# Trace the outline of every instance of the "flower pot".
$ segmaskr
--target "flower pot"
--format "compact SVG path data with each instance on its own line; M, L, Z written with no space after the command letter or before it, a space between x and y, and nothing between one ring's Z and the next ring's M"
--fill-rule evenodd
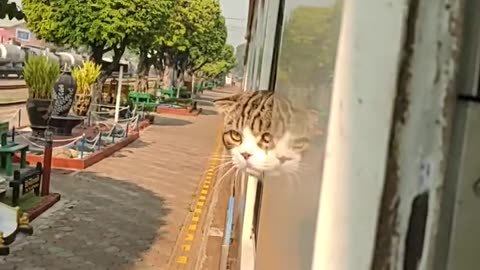
M84 122L85 118L86 117L70 116L55 116L51 115L50 121L49 125L55 135L62 136L72 136L72 130L76 127Z
M50 112L51 100L47 99L32 99L28 98L26 103L26 107L28 116L30 123L31 129L37 133L41 136L44 130L46 129L48 120L50 116Z
M73 106L73 111L76 115L81 116L86 116L88 112L89 108L91 104L91 96L89 95L81 95L79 94L75 96L75 98Z

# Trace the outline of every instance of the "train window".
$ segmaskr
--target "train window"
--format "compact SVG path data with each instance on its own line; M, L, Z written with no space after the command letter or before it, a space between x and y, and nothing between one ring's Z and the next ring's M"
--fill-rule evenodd
M264 4L265 8L264 12L264 23L262 31L264 31L260 33L264 38L260 61L257 66L260 68L258 86L259 84L259 89L263 90L265 89L274 90L273 84L271 84L271 75L273 70L275 70L276 64L275 60L278 56L278 50L275 50L275 42L280 35L277 29L281 29L281 15L279 15L280 7L283 1L277 0L266 0Z
M283 153L287 158L283 169L288 172L275 176L267 176L263 180L259 205L261 205L256 232L257 242L255 269L309 269L312 258L313 243L312 236L315 232L318 198L320 194L323 157L326 136L319 131L326 130L333 79L334 67L341 20L342 1L326 0L284 0L284 3L272 0L265 4L278 6L277 12L267 9L263 11L266 21L265 38L262 42L263 54L261 65L260 80L260 87L275 86L275 95L289 100L292 106L302 110L283 110L279 113L290 113L289 117L275 117L272 119L294 119L287 123L275 123L279 126L286 126L292 137L286 145L288 150ZM309 145L302 159L298 161L297 156ZM308 141L304 141L312 134L316 134Z
M264 47L264 41L265 21L266 17L264 13L265 10L264 1L258 1L256 19L257 17L256 29L254 33L255 37L255 43L254 45L255 51L253 68L252 86L251 90L259 90L259 80L261 75L260 73L260 69Z

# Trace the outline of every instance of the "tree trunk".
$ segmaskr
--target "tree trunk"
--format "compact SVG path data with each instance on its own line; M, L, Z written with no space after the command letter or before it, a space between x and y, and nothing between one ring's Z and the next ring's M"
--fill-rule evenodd
M157 88L163 88L162 84L163 80L163 75L164 71L161 67L161 66L156 64L154 67L156 75L155 86Z
M100 104L102 100L102 97L103 87L106 81L110 75L106 75L108 74L104 71L102 71L93 87L92 96L92 103L95 104ZM92 108L92 107L93 106L89 107Z
M184 84L185 79L184 72L181 70L177 70L176 77L176 86L178 87L182 87L186 84Z
M180 88L183 87L183 72L182 72L178 69L176 69L175 80L176 78L176 86L177 90L176 95L177 99L180 98Z
M176 80L176 85L178 90L177 93L177 98L181 97L180 96L180 88L184 86L185 78L186 65L186 61L181 61L180 64L177 60L176 72L175 76Z
M147 57L147 53L143 50L140 50L139 61L138 65L137 70L136 86L135 87L137 92L147 92L149 87L148 86L148 74L150 69L149 66L149 62Z
M102 61L104 52L104 47L103 45L101 46L92 46L92 53L90 57L91 60L97 64L103 65Z
M91 57L94 62L102 65L102 71L100 75L97 79L96 84L92 93L92 103L99 104L102 98L102 94L103 86L106 80L110 77L113 72L119 65L120 60L124 53L127 45L126 40L121 42L119 47L113 49L114 53L112 63L106 65L103 62L103 56L106 50L104 45L91 46L92 48L92 53Z
M170 89L172 86L172 73L174 69L173 61L171 61L171 58L167 56L165 59L165 69L163 73L163 84L165 89Z
M104 45L100 45L102 46L92 46L92 53L90 57L91 61L92 61L97 64L102 65L102 71L98 77L96 82L93 87L91 95L92 95L92 104L97 104L101 103L102 97L102 92L103 84L106 80L108 76L107 77L105 73L102 58L103 60L104 49ZM90 106L90 109L94 108L96 106Z

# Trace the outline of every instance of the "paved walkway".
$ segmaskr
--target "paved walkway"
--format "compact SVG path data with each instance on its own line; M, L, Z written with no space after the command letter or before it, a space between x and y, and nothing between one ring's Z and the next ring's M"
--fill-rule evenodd
M82 172L55 172L52 176L52 189L62 194L62 200L50 210L33 222L35 232L33 236L20 238L11 245L11 254L7 257L0 257L0 269L16 269L23 270L46 269L51 270L76 269L101 270L112 269L116 270L131 269L165 269L181 227L189 210L194 194L214 146L220 122L220 116L216 114L209 101L214 96L224 95L226 91L206 92L200 105L204 106L205 114L198 117L157 116L155 124L141 134L141 138L130 146Z

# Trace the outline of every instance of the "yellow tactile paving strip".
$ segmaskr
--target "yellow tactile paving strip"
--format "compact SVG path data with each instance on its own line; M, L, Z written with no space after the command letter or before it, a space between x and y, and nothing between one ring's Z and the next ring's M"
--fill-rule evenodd
M192 258L192 256L197 256L197 254L193 252L193 247L197 242L195 241L197 236L198 237L202 235L196 232L201 229L202 223L205 216L204 211L208 210L208 204L216 173L218 167L222 161L219 157L223 151L223 146L221 142L223 128L221 127L218 132L215 149L212 154L207 167L206 173L204 173L200 183L198 191L192 204L192 212L183 227L180 233L180 238L178 239L176 247L173 251L176 257L175 262L170 264L170 269L188 269L189 265L194 262L196 258Z

